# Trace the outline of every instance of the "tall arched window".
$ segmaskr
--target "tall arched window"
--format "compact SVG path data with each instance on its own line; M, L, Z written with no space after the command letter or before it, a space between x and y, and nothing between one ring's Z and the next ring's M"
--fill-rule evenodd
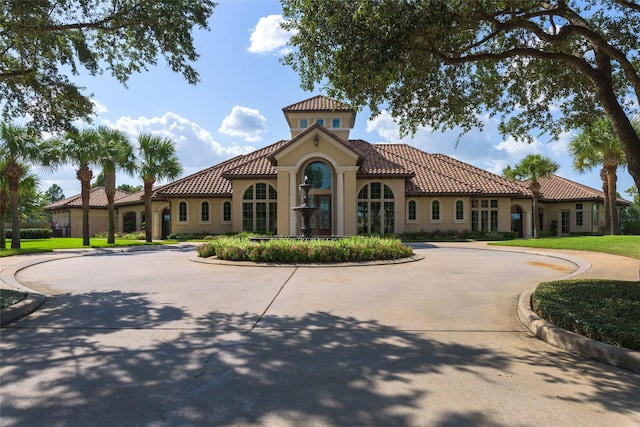
M373 182L362 187L358 195L358 203L357 207L358 213L358 234L391 234L395 232L394 226L395 212L395 204L393 192L387 185L377 182Z
M454 208L455 214L454 221L457 222L464 222L465 218L465 212L464 203L462 200L458 200L456 201L455 202Z
M178 207L178 221L181 222L187 222L188 218L187 203L184 201L180 201Z
M431 202L431 215L430 220L433 222L440 222L441 220L441 206L440 201L436 200L435 200Z
M415 200L410 200L408 203L407 213L407 217L408 221L412 222L417 221L417 204Z
M201 204L201 214L200 218L201 222L210 222L210 206L208 201L203 201Z
M248 188L243 195L243 231L262 233L276 233L277 221L277 193L274 187L265 183L256 183Z
M222 219L223 217L223 222L231 222L231 202L227 201L226 200L223 204L223 212Z

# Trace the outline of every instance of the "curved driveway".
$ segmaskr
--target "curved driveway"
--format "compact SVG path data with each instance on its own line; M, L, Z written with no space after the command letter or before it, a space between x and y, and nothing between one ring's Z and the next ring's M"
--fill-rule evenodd
M52 256L55 260L26 268L17 274L18 281L49 296L44 306L28 317L1 330L0 425L210 426L235 425L308 426L640 426L640 374L587 360L552 347L532 336L516 318L516 302L518 294L542 281L565 277L578 267L567 259L515 251L483 250L464 245L440 247L425 245L415 250L424 260L404 264L340 267L276 267L234 266L193 262L194 249L182 247L144 252L115 252L92 256Z

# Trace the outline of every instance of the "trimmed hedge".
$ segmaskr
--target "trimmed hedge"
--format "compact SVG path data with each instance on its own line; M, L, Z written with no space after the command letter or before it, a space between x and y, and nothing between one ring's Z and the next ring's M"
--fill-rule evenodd
M322 263L353 262L394 259L407 257L413 255L413 249L405 245L398 239L391 239L372 237L353 237L334 240L278 238L255 241L240 237L219 237L211 242L199 245L196 249L200 257L208 257L215 256L219 259L237 261L296 263Z
M20 229L20 239L38 239L53 238L53 232L51 229L39 228L27 228L25 229ZM5 229L5 239L12 239L12 229Z
M640 351L640 282L591 279L575 279L547 282L541 283L536 289L532 297L532 308L541 317L557 326L601 342Z

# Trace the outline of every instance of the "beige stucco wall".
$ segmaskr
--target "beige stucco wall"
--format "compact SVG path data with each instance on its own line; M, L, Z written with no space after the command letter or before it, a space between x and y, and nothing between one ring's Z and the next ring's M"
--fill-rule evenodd
M596 223L594 225L594 213L593 208L594 202L575 202L553 203L539 203L539 208L542 212L543 222L541 226L542 231L550 232L551 226L551 222L554 220L558 221L558 235L573 233L589 233L601 231L605 226L605 218L604 205L601 203L595 203L597 211ZM562 233L561 224L563 211L569 213L569 228L568 233ZM578 226L576 222L576 203L582 203L583 221L583 226Z
M171 200L171 233L191 233L224 234L232 231L232 224L228 222L223 222L223 203L226 201L232 202L231 199L221 198L177 198ZM179 221L179 207L181 201L187 203L187 221ZM201 208L204 201L209 202L209 221L201 221ZM159 204L157 210L154 210L154 215L158 215L158 227L161 231L160 215L165 206ZM232 205L232 220L234 220L235 211L233 202ZM154 235L156 227L154 223Z
M77 208L63 210L53 211L53 221L57 227L63 227L70 226L69 230L70 234L69 237L82 237L83 224L82 215L82 209ZM92 236L100 232L107 232L108 212L106 209L100 209L92 208L89 213L89 235Z

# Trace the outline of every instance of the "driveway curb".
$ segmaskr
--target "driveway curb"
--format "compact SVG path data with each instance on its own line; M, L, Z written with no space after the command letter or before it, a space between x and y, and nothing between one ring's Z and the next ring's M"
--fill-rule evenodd
M522 323L537 337L554 346L585 357L596 360L615 366L633 371L640 372L640 352L625 348L610 345L582 336L554 325L539 317L531 308L531 298L536 288L532 288L521 293L518 299L518 316Z

